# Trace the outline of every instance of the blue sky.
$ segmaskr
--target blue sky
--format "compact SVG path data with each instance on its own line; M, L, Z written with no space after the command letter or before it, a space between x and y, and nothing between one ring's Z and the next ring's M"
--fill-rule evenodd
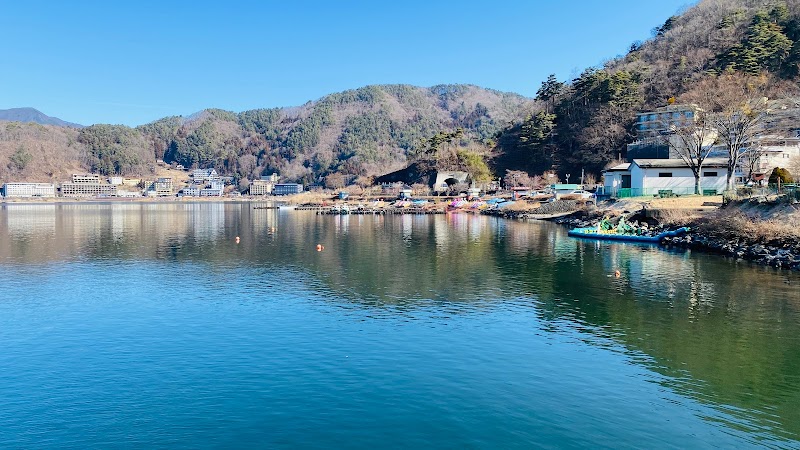
M239 1L235 2L165 1L114 2L89 0L79 1L4 1L0 24L5 43L0 68L0 109L30 106L62 119L84 124L117 123L135 126L169 115L186 115L210 107L239 111L256 108L299 105L333 92L374 84L403 83L425 86L447 83L467 83L532 96L550 72L562 80L569 80L585 68L624 53L633 41L650 38L650 30L692 2L684 0L595 0L463 2L419 1Z

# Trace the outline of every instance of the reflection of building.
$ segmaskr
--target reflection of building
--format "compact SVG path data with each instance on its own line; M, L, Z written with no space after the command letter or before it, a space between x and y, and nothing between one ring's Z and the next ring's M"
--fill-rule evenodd
M55 187L53 184L43 183L6 183L3 186L2 191L4 197L55 197Z

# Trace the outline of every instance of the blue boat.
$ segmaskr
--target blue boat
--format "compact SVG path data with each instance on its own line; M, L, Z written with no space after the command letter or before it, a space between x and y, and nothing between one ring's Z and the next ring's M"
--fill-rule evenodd
M664 237L673 237L682 235L690 230L686 227L682 227L674 230L663 232L653 236L645 236L626 234L619 234L612 232L600 231L595 228L577 228L569 231L568 236L592 239L610 240L636 242L653 243L659 243Z

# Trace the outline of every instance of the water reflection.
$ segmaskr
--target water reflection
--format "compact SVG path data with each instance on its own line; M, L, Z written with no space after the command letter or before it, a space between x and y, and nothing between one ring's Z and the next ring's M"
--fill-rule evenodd
M292 266L358 308L402 314L435 307L444 319L510 301L530 305L552 334L576 330L595 346L621 346L635 362L660 375L654 382L682 395L715 407L721 414L708 418L766 439L800 439L800 303L800 276L688 252L668 252L653 246L615 244L571 239L562 228L546 223L522 223L468 215L424 216L318 216L312 213L254 209L246 203L107 204L5 205L0 212L0 265L10 268L21 265L65 263L87 260L186 262L212 268L245 267L276 271ZM322 253L315 250L317 242L326 246ZM611 276L618 269L622 277Z

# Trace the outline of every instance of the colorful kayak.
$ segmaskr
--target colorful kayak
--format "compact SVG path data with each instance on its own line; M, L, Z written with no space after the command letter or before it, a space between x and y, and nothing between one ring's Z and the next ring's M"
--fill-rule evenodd
M625 234L618 234L614 232L602 231L595 228L577 228L569 231L568 236L593 239L611 240L637 242L658 243L664 238L679 236L685 234L689 229L685 227L674 230L663 232L653 236L645 236Z

